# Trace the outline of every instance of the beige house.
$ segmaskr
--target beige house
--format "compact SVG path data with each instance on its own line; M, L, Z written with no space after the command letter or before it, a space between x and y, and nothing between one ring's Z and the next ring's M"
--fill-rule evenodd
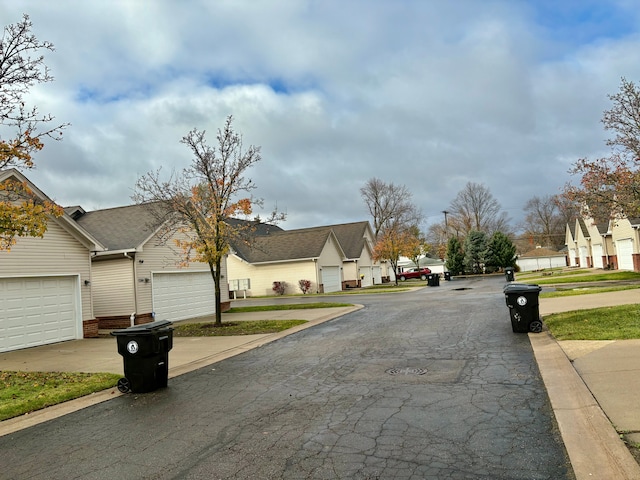
M583 218L577 218L576 221L574 238L575 242L575 251L577 255L576 261L577 265L583 268L589 268L593 267L592 263L591 244L591 238L585 222Z
M373 246L375 242L373 231L368 221L358 222L317 227L331 229L335 234L337 239L345 254L343 262L343 279L342 288L365 287L382 283L382 269L380 263L373 260Z
M611 257L611 262L617 269L624 270L640 271L640 255L639 242L640 238L638 232L640 228L640 219L635 219L619 218L610 221L611 240L614 248L615 254Z
M79 225L89 232L105 246L105 250L96 253L92 258L93 311L101 329L128 327L132 322L143 323L153 320L164 320L175 321L215 314L214 283L208 264L193 262L185 266L180 266L181 256L173 240L175 236L167 239L161 238L159 226L145 205L133 205L122 207L86 212L80 206L65 209ZM229 307L229 296L226 280L221 287L223 310ZM227 279L226 260L222 265L222 277Z
M274 295L273 282L286 282L286 294L301 293L298 284L301 279L311 281L311 293L327 293L341 290L343 278L343 262L345 255L332 229L302 229L304 230L282 231L255 237L251 246L235 245L227 260L230 287L237 294L251 296Z
M102 251L103 247L97 239L80 226L67 213L58 218L50 218L44 238L30 237L19 238L10 251L0 251L0 352L8 351L97 335L97 327L92 304L92 284L91 259L92 254ZM25 182L37 198L51 201L48 197L19 172L13 169L0 172L0 183L10 180Z
M264 230L264 225L259 228L251 246L241 245L234 245L228 263L230 289L237 296L274 295L273 286L274 282L285 282L287 286L285 294L300 293L299 280L309 280L312 286L310 291L314 293L328 293L345 289L382 283L383 270L381 264L373 260L373 232L368 221L348 223L287 231L276 229Z
M613 250L613 245L611 239L611 235L609 232L609 222L597 222L593 219L585 216L584 221L590 238L592 266L594 268L607 268L610 264L610 254Z
M577 248L576 243L574 237L574 233L575 223L573 228L567 223L565 230L565 244L567 247L568 266L574 267L577 266Z

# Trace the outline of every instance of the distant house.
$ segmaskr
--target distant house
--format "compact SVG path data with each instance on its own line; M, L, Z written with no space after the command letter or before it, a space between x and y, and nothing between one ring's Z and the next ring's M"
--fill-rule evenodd
M520 271L535 271L547 269L558 268L567 266L567 259L564 253L552 250L547 248L538 247L521 255L516 259L516 263L520 269Z
M287 288L286 293L301 293L298 284L300 280L308 280L312 283L311 293L328 293L345 289L382 283L383 272L381 264L373 259L373 233L368 221L314 227L287 231L279 229L266 229L264 225L257 229L251 246L237 242L232 247L232 252L228 260L230 291L240 290L241 295L273 295L273 282L286 282Z
M195 262L180 267L182 258L173 241L180 234L176 234L171 238L161 238L160 226L145 205L127 206L87 212L79 207L67 208L68 212L80 226L90 232L105 246L105 250L96 253L92 258L93 310L101 328L117 328L130 325L132 321L143 323L154 320L166 320L175 321L215 314L214 284L208 264ZM222 284L222 308L226 310L229 306L227 283ZM226 261L222 262L222 277L227 278Z
M640 218L621 218L611 220L610 224L611 238L614 248L615 254L612 258L612 262L617 269L624 270L640 271L640 237L639 233L640 227Z
M50 218L44 238L30 237L19 238L10 251L0 251L0 352L2 352L97 335L98 327L92 307L92 290L91 255L105 249L96 238L78 225L69 215L65 214L58 218ZM16 170L11 169L0 172L0 184L10 180L24 182L37 198L51 200L23 175Z
M341 290L343 281L342 266L345 254L333 230L322 228L313 228L290 231L283 231L256 236L250 246L239 243L233 246L233 250L228 259L229 282L233 290L235 285L249 296L273 295L273 282L285 282L287 286L285 293L300 293L298 286L299 280L310 280L312 293L327 293Z

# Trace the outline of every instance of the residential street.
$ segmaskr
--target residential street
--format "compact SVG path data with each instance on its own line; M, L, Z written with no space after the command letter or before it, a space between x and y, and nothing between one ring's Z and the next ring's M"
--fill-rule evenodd
M22 479L405 479L574 479L527 336L512 333L502 290L504 277L461 279L408 293L336 298L366 305L364 309L171 380L168 388L154 393L123 396L0 438L1 478Z

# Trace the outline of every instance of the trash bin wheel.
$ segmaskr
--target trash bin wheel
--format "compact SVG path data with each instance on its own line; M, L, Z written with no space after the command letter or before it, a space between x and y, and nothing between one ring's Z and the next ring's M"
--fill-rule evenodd
M129 380L126 378L120 378L117 383L117 387L120 392L123 393L129 393L131 389Z
M542 326L543 328L542 322L538 320L534 320L536 321L532 321L529 325L529 328L530 332L535 333L540 333L542 330Z

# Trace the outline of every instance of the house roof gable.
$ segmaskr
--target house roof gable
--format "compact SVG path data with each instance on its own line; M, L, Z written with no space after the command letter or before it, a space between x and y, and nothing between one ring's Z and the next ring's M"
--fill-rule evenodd
M65 209L62 216L53 219L65 230L91 251L102 251L106 247L90 232L78 224L74 220ZM15 169L0 170L0 183L13 179L26 184L33 194L42 201L47 201L54 203L50 198L20 172Z

